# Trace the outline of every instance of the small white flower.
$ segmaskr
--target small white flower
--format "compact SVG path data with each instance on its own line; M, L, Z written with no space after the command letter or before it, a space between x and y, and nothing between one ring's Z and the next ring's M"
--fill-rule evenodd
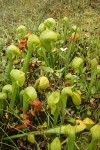
M65 47L67 48L62 48L61 46L60 50L63 52L64 52L69 48Z

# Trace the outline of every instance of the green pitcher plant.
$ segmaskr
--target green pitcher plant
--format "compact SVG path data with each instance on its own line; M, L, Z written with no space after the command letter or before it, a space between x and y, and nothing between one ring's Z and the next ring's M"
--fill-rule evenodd
M23 39L27 32L27 30L25 26L24 25L20 25L16 30L16 32L18 36L19 40Z
M63 29L63 38L64 44L65 44L67 36L68 23L69 22L67 17L65 17L62 19Z
M59 138L57 136L48 146L48 150L55 150L53 149L61 150L61 143Z
M25 79L25 73L17 69L12 69L10 73L11 78L12 82L12 95L11 100L9 106L10 111L12 112L14 108L15 102L17 98L17 96L19 93L19 87L22 87L24 85Z
M28 49L27 54L24 61L23 68L23 72L26 74L27 73L30 60L32 57L33 52L34 53L38 46L39 48L40 44L40 41L38 37L39 36L34 35L36 34L31 34L33 35L30 35L27 41L27 45Z
M52 30L54 29L56 25L56 21L52 18L48 18L44 20L44 26L49 29Z
M4 105L6 106L10 105L8 104L10 99L12 96L12 85L10 84L8 84L4 86L3 85L2 92L7 94L7 100L6 100Z
M60 91L58 90L56 91L51 93L48 98L47 101L48 105L51 110L51 114L55 115L54 116L53 124L55 127L57 123L60 110L61 101L60 100Z
M43 48L43 53L44 57L43 55L45 61L47 64L48 65L51 67L54 67L54 58L52 50L53 52L53 43L51 42L56 42L57 40L57 33L49 29L47 29L41 33L40 38L41 44L44 49ZM48 53L48 59L46 56L46 52L45 51L49 52Z
M61 119L62 121L62 125L64 123L65 111L67 104L67 100L69 95L72 99L73 103L76 107L80 105L81 103L81 98L80 94L76 91L73 91L72 88L74 87L69 87L71 86L67 87L66 87L62 89L61 93L61 97L62 109L62 115Z
M7 97L7 94L3 92L0 92L0 116L4 115L3 114L4 102L5 104L4 100L5 101Z
M98 63L96 59L97 58L95 58L91 60L91 79L89 84L88 89L86 96L86 100L87 102L90 95L91 91L91 89L95 81L97 73L97 63Z
M83 69L83 59L79 57L76 57L72 60L71 65L74 69L75 71L76 72L81 73L81 69Z
M36 142L34 134L30 133L29 133L27 137L27 139L30 143L34 144Z
M42 77L39 77L36 81L34 85L35 88L39 90L46 90L50 85L48 78L44 76L40 76Z
M32 100L35 100L37 97L37 93L35 89L33 88L35 87L29 86L25 88L22 94L23 94L23 113L24 115L27 111L29 106L29 102Z
M18 47L12 44L13 45L8 46L6 52L8 59L7 73L7 74L10 78L10 71L12 70L13 62L14 58L21 53Z
M92 139L89 145L88 146L87 150L96 150L98 142L99 144L100 142L100 125L98 124L97 124L93 126L90 130L92 137Z
M45 29L44 23L41 23L38 28L38 30L41 34Z
M6 93L10 92L11 94L12 90L12 85L10 84L5 85L2 89L2 92Z
M93 125L95 124L93 120L87 117L85 118L84 118L83 122L86 126L86 129L89 130L90 130Z

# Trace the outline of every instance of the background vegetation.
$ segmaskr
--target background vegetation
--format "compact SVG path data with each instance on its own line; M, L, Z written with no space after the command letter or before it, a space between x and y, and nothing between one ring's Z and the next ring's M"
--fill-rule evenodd
M80 29L80 43L83 49L82 56L84 53L84 56L88 54L88 59L96 58L99 63L100 57L100 4L99 0L0 0L0 89L1 91L3 85L5 85L5 79L3 75L3 74L7 60L5 53L6 49L11 43L15 43L17 40L17 36L15 32L17 27L20 25L24 25L27 27L28 31L32 33L36 33L39 25L44 19L52 17L53 18L57 21L60 22L61 18L65 16L69 17L70 26L75 25L77 25ZM80 135L78 135L76 141L80 148L80 150L84 150L87 146L90 141L91 137L90 133L84 132ZM93 110L94 111L92 117L95 121L95 123L100 123L99 116L100 118L100 102L97 109ZM17 149L16 143L15 145L13 141L12 143L5 146L4 145L1 140L0 142L2 150L8 148L13 142L13 149ZM43 144L43 139L41 138L40 137L41 145L45 144L45 140ZM17 141L20 146L18 147L21 147L21 141ZM26 148L31 149L30 147L29 146L28 148L26 143ZM78 146L76 146L76 150L79 150ZM98 98L99 100L100 96L98 93ZM88 49L91 52L87 53ZM99 144L98 149L99 150L100 146ZM85 51L86 49L86 53L85 55ZM0 133L2 132L1 130Z

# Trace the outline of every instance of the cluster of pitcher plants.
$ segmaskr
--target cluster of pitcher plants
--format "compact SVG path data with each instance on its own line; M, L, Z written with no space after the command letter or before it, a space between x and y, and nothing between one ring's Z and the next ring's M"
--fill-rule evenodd
M33 145L37 144L35 137L39 135L43 136L47 134L48 136L52 134L55 135L53 140L51 137L51 143L47 145L47 150L61 150L66 143L66 150L74 150L76 145L75 142L75 138L77 133L84 132L84 130L91 133L91 140L86 149L89 150L96 150L97 145L100 141L100 125L96 122L91 119L91 111L87 108L88 116L85 116L82 121L81 116L77 117L78 116L77 112L81 110L82 105L89 104L90 100L95 97L95 96L99 91L99 84L98 80L100 75L100 66L96 58L91 59L90 62L86 62L84 56L80 50L78 46L80 41L79 28L75 26L70 27L68 18L66 16L61 20L60 25L53 18L49 18L45 20L39 25L37 35L32 33L28 32L26 27L23 25L19 26L16 30L18 41L10 45L6 49L7 62L7 66L5 69L5 75L8 83L2 87L2 91L0 93L0 118L2 119L6 118L10 125L10 118L14 123L13 127L17 132L16 136L15 134L11 136L6 133L1 140L5 141L14 139L27 137L27 140L33 144ZM74 110L75 115L73 117L68 116L67 111L70 107ZM34 118L41 118L44 122L37 124L35 128L31 128L35 126ZM59 135L65 135L66 138L63 142ZM66 116L67 118L67 124L66 121Z

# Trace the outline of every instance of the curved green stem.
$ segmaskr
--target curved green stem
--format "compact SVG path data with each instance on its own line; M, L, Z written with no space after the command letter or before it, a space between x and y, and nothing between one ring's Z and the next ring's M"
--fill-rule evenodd
M24 137L31 133L35 135L39 135L48 134L66 134L65 129L66 131L66 128L70 125L64 125L66 126L62 125L64 126L52 128L47 130L40 131L36 131L24 133L11 136L9 136L3 139L3 140L7 140L19 138Z

